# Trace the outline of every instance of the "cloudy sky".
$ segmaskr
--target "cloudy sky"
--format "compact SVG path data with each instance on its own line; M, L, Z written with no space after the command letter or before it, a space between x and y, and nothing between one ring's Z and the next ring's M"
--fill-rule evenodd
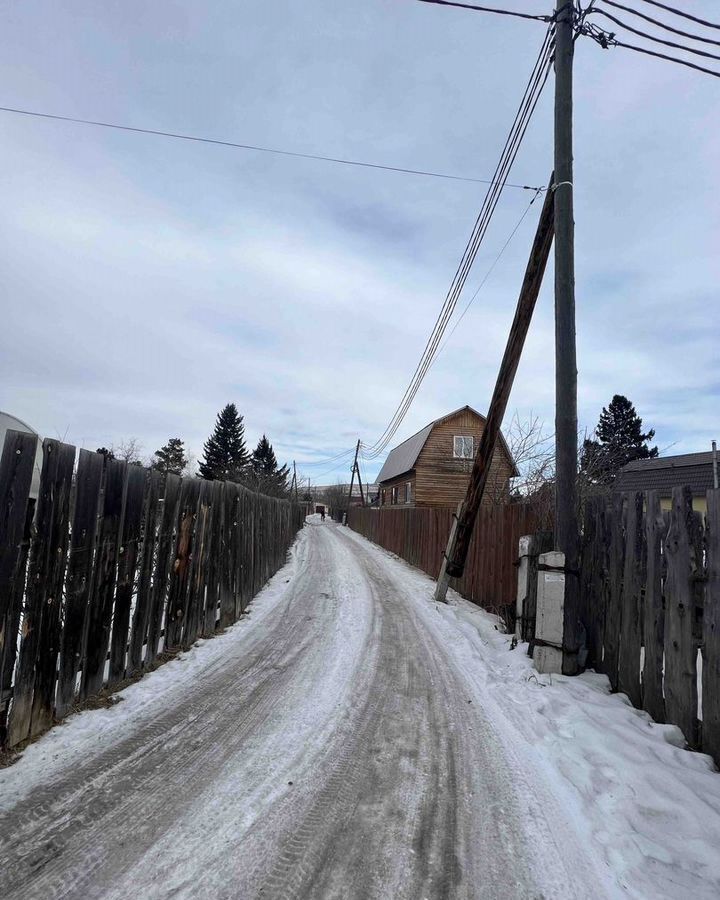
M251 446L265 430L279 455L322 483L344 476L346 469L303 465L379 437L395 408L425 344L485 193L483 185L348 167L0 113L3 321L0 330L0 405L40 431L92 449L136 436L148 454L176 435L198 455L220 408L232 400L243 414ZM311 153L482 178L491 175L543 37L544 25L403 0L155 0L28 0L2 6L1 105ZM720 212L720 80L620 49L606 51L584 38L577 43L575 145L579 397L580 424L591 429L614 392L628 395L662 447L676 453L704 449L720 434ZM422 387L396 438L402 440L432 419L467 402L482 411L488 404L539 210L535 204ZM552 274L549 270L511 400L510 413L541 416L551 432L554 413ZM552 80L520 151L511 180L544 185L552 164ZM468 283L470 297L529 204L530 193L507 188ZM505 6L547 13L551 0L507 0ZM693 13L719 19L717 0L691 0Z

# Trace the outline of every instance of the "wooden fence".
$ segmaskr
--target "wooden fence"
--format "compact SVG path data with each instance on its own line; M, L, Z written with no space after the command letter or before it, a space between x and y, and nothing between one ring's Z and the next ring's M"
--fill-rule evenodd
M29 497L38 438L18 432L8 432L0 463L0 741L12 747L40 733L69 712L74 704L106 687L110 689L154 665L162 651L186 647L237 620L252 597L285 562L289 548L304 519L305 509L294 503L257 494L236 484L169 476L81 449L75 470L75 447L45 439L38 500Z
M535 511L526 504L489 504L481 507L476 523L464 575L461 579L452 579L450 583L461 595L487 609L499 611L507 607L514 609L517 590L517 573L516 564L519 538L538 529ZM426 572L433 578L437 578L455 510L427 508L372 508L350 507L348 524L357 532Z
M706 516L694 512L689 488L674 488L671 510L662 512L657 492L616 495L610 504L600 500L588 502L584 515L580 575L581 617L586 630L589 665L608 675L613 690L624 691L635 706L644 709L657 721L679 725L691 747L710 753L720 765L720 490L708 491ZM700 655L702 660L702 678L698 678Z

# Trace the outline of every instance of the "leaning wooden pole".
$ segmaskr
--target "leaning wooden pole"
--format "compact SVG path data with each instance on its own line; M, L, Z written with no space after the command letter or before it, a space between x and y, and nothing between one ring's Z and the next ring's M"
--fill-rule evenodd
M502 422L544 274L554 235L554 193L549 187L545 198L508 339L491 401L487 419L479 444L465 498L458 511L455 524L452 529L434 594L435 601L445 602L450 577L459 577L463 574L476 517L481 504ZM549 186L554 183L551 175Z
M358 439L356 447L351 477L351 479L348 497L348 506L347 517L349 517L349 512L352 500L352 492L354 484L355 473L357 468L358 462L358 457L360 446L361 441Z

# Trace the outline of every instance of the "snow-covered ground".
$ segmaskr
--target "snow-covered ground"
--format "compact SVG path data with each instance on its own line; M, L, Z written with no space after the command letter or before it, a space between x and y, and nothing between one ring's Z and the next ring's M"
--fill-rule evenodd
M250 615L218 638L202 643L124 691L120 704L75 716L28 748L16 764L0 773L0 897L7 897L452 897L526 898L720 897L720 779L707 756L686 752L677 728L654 724L620 695L610 695L606 678L590 673L575 679L535 675L522 645L510 651L510 638L497 631L494 619L455 595L447 607L433 604L431 580L346 528L312 518L295 545L291 561L253 602Z

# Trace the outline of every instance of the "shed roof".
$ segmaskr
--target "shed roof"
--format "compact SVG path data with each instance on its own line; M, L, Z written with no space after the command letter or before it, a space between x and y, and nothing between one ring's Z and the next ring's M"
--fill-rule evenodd
M487 418L468 405L465 405L431 422L422 429L392 450L389 454L377 478L378 482L386 481L399 476L413 469L422 450L433 428L437 425L465 410L469 410L485 422ZM513 475L518 476L518 472L508 446L501 432L500 434L500 442L513 468Z
M713 487L712 452L708 451L633 461L627 464L621 469L615 484L616 490L631 491L658 490L663 496L669 496L675 486L689 486L694 494L702 494Z

